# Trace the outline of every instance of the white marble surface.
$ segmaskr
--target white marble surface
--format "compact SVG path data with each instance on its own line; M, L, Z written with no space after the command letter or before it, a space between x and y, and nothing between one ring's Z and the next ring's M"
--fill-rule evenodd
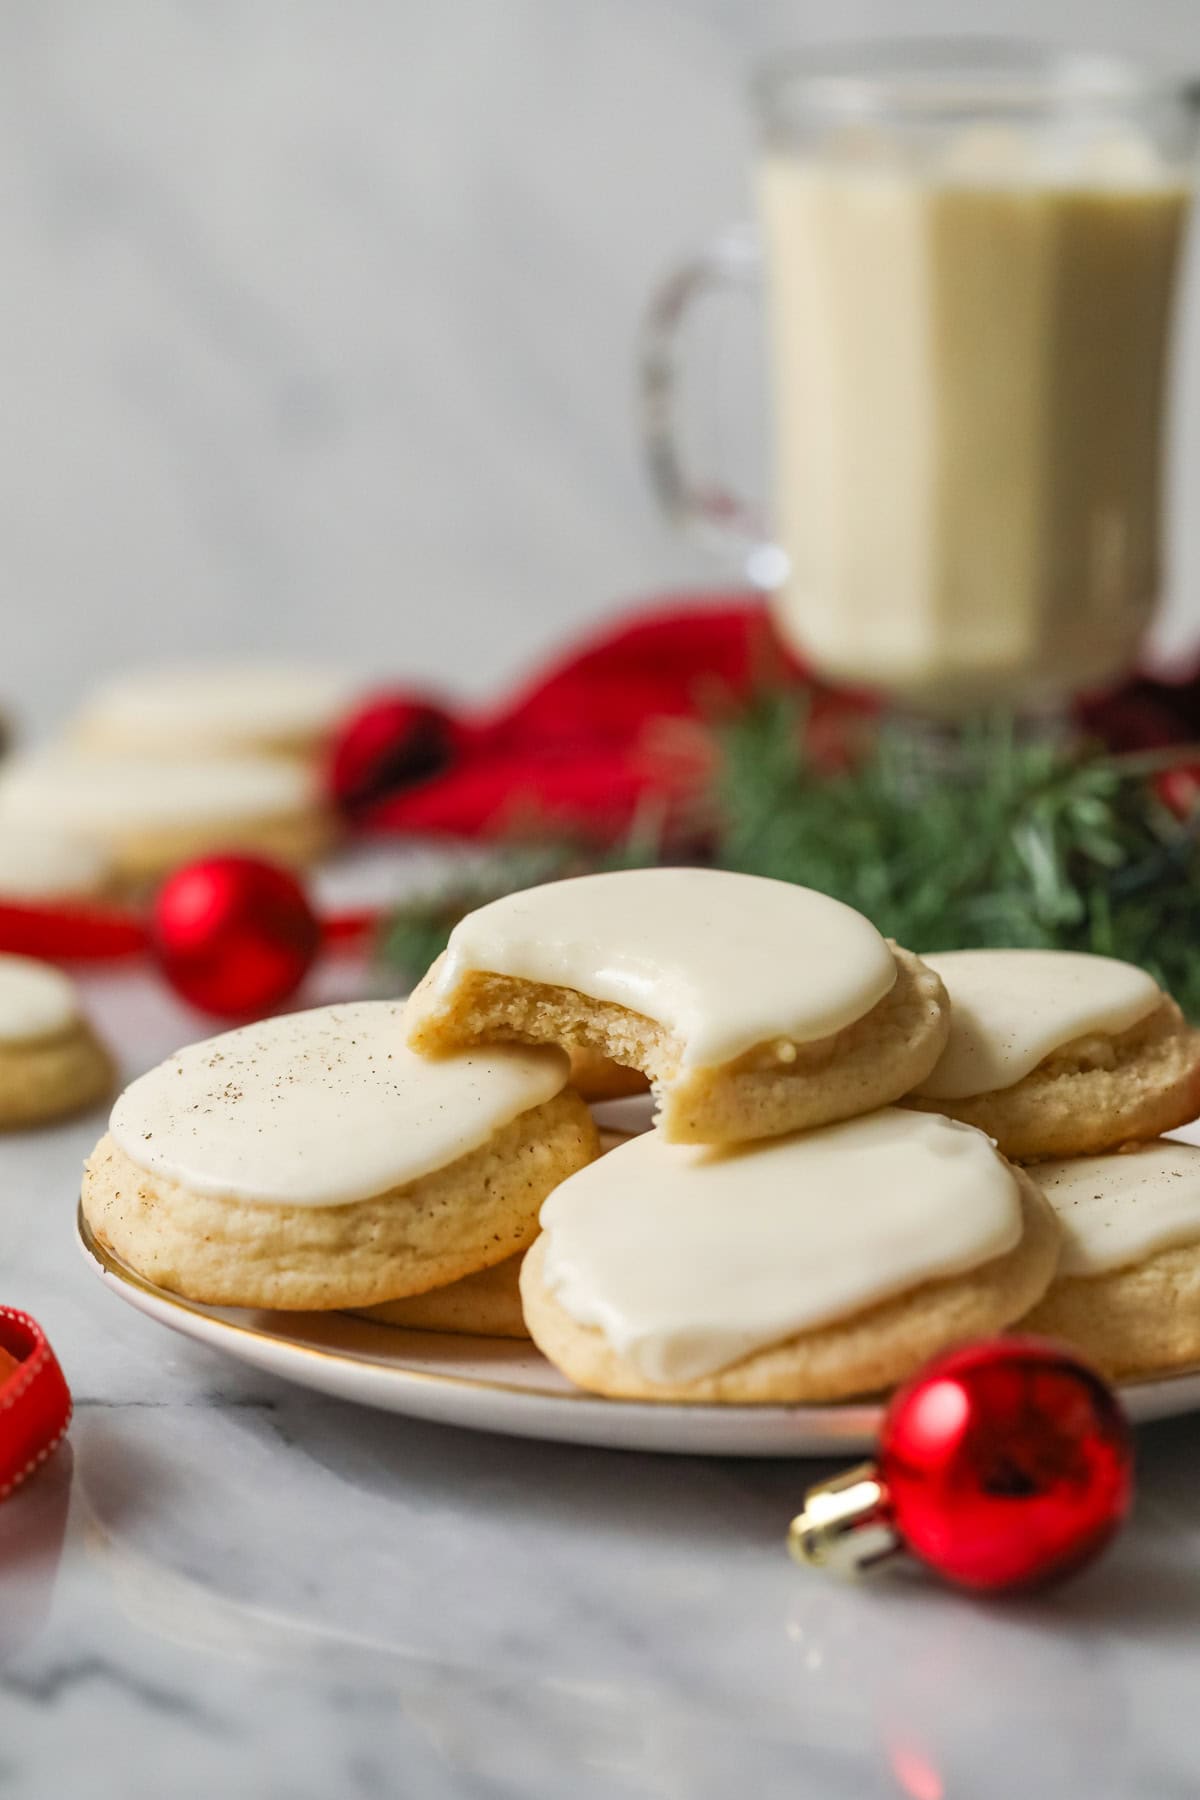
M0 1295L39 1315L55 1342L77 1398L69 1447L0 1511L0 1791L7 1799L210 1800L214 1792L274 1800L359 1800L399 1793L427 1800L608 1800L609 1795L814 1800L1055 1795L1057 1800L1156 1800L1193 1793L1199 1736L1191 1693L1200 1674L1200 1533L1193 1420L1143 1430L1137 1518L1106 1562L1057 1595L1007 1604L970 1602L908 1571L850 1589L793 1568L782 1547L787 1520L821 1465L660 1457L544 1446L381 1416L284 1386L170 1334L123 1306L90 1275L72 1240L79 1167L103 1119L0 1139ZM199 1027L144 978L121 976L90 984L91 1006L132 1075Z
M43 726L62 714L93 670L166 653L287 646L484 691L610 600L707 571L653 516L634 451L629 359L642 297L662 264L745 207L743 70L769 44L897 27L888 0L405 0L17 1L0 12L0 240L4 245L0 552L5 630L0 699ZM0 1792L8 1800L372 1799L609 1800L609 1796L774 1800L1010 1800L1167 1800L1196 1792L1200 1526L1195 1425L1187 1421L1143 1433L1138 1517L1106 1563L1060 1595L1012 1606L975 1605L904 1576L848 1591L792 1569L781 1536L811 1471L807 1466L658 1459L469 1436L325 1402L226 1364L119 1306L86 1271L71 1242L79 1167L101 1120L0 1140L0 1294L44 1319L79 1401L69 1450L0 1512ZM1179 66L1200 65L1200 16L1191 0L993 0L971 8L970 24L1150 49ZM1170 617L1177 642L1200 616L1200 530L1191 504L1200 445L1200 292L1194 287L1185 336ZM197 1029L145 984L112 981L95 1002L133 1073ZM909 0L904 30L963 26L961 0Z

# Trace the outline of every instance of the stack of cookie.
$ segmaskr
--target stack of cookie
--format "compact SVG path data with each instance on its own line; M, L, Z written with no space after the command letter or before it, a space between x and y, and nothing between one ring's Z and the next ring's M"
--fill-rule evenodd
M183 860L214 850L249 850L303 865L329 850L336 832L322 793L321 764L335 727L348 711L355 691L345 677L312 668L245 666L141 671L97 689L63 743L8 759L0 776L0 831L54 832L103 857L111 879L134 888L159 877Z
M115 1073L111 1059L87 1019L76 986L65 974L45 963L21 956L0 954L0 1130L34 1127L95 1104L113 1089Z
M793 885L712 871L666 869L580 878L518 893L469 915L411 1000L319 1010L246 1028L185 1051L129 1088L87 1170L83 1205L96 1237L150 1279L203 1301L267 1307L377 1308L396 1324L529 1334L576 1383L603 1394L656 1400L749 1403L827 1400L886 1389L948 1343L1023 1320L1077 1338L1117 1373L1197 1359L1200 1336L1185 1320L1118 1354L1090 1323L1131 1320L1148 1281L1158 1294L1200 1255L1200 1156L1179 1145L1116 1153L1182 1123L1200 1110L1200 1040L1147 975L1104 959L1004 950L918 960L840 903ZM653 1128L604 1154L590 1110L572 1086L570 1058L603 1084L611 1063L646 1076L658 1106Z

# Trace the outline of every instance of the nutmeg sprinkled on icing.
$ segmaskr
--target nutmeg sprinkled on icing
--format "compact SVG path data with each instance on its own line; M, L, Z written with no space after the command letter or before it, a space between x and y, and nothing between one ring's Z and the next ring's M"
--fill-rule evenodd
M500 1047L431 1061L415 1056L403 1042L403 1002L375 1001L310 1010L252 1024L188 1047L131 1085L118 1100L109 1123L113 1138L130 1159L145 1171L208 1195L279 1205L341 1205L373 1197L444 1166L480 1147L502 1126L556 1095L566 1083L569 1065L565 1054L553 1048Z
M572 989L591 998L620 1005L663 1024L680 1038L686 1066L718 1065L774 1040L816 1042L861 1018L889 993L896 980L896 961L886 942L867 919L841 903L795 884L711 869L659 868L600 874L557 881L503 897L471 913L454 928L431 1002L448 995L465 973L483 971Z
M1058 1274L1081 1277L1097 1275L1138 1263L1159 1251L1183 1244L1200 1244L1200 1148L1164 1139L1119 1154L1058 1160L1035 1165L1029 1170L1057 1213L1065 1235Z

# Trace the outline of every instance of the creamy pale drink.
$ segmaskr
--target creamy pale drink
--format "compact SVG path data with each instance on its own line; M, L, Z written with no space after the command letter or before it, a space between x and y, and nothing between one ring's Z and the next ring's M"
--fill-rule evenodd
M1190 196L1188 180L1130 132L1076 147L1058 161L1006 132L979 129L943 143L924 161L887 149L845 160L804 149L767 149L760 170L776 438L774 531L791 567L775 605L784 633L829 676L878 686L925 709L954 712L989 698L1037 704L1111 679L1131 664L1158 592L1165 365L1174 278Z

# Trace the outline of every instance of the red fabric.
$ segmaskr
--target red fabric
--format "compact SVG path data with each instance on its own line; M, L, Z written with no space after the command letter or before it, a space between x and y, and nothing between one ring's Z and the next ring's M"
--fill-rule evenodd
M47 1459L67 1431L72 1411L71 1397L63 1373L41 1327L29 1315L8 1307L0 1307L0 1349L15 1361L15 1368L0 1376L0 1502L4 1499Z
M872 696L832 688L814 678L774 635L764 602L752 596L732 593L701 601L688 596L624 618L549 664L500 708L458 720L457 757L449 769L400 785L368 810L363 821L369 831L492 837L539 825L604 843L620 836L648 805L656 806L667 831L687 823L688 808L711 764L703 749L704 724L745 700L758 687L793 682L809 698L808 749L819 765L836 766L852 754L856 720L877 710ZM1175 683L1139 675L1117 691L1082 702L1078 714L1085 729L1115 751L1165 746L1200 740L1200 671L1200 666ZM663 755L664 722L694 726L688 755Z
M763 602L741 595L687 598L628 616L549 664L502 706L461 720L457 759L452 767L426 780L402 786L369 810L363 822L373 832L496 837L521 827L548 828L604 843L619 837L650 807L664 832L687 828L688 806L712 766L703 723L743 703L755 687L803 680L803 670L774 637ZM864 701L810 684L828 738L829 715L861 711Z
M652 805L667 827L679 819L688 798L696 792L697 776L710 766L701 740L652 743L643 738L630 744L618 741L542 742L517 748L491 748L470 754L446 774L398 793L374 808L364 824L367 831L491 838L515 833L523 827L554 830L605 843L623 835L639 814Z
M856 722L876 709L872 697L831 688L812 677L777 641L761 599L729 593L702 599L685 596L624 617L549 663L501 706L453 715L423 697L395 690L372 701L356 776L383 783L383 797L352 813L353 823L370 833L489 838L542 829L602 844L621 838L640 817L678 845L692 843L694 804L713 766L709 723L763 688L790 681L808 697L808 750L820 766L836 766L853 753ZM0 906L0 949L63 961L109 960L142 954L148 941L142 917L116 908ZM1084 702L1078 711L1086 729L1114 750L1153 748L1200 741L1200 666L1173 684L1138 676L1116 692ZM1163 798L1186 812L1200 789L1200 766L1163 778ZM374 921L363 914L323 921L324 938L342 940L368 935ZM431 721L444 723L436 744L448 767L430 755ZM331 770L331 796L342 799Z
M662 604L649 613L638 612L596 632L579 647L547 663L512 699L476 722L476 750L494 751L506 745L525 748L538 743L624 743L653 717L690 716L728 706L744 696L752 684L800 674L799 665L785 653L772 632L762 603L742 596L721 596L699 606L694 599Z

